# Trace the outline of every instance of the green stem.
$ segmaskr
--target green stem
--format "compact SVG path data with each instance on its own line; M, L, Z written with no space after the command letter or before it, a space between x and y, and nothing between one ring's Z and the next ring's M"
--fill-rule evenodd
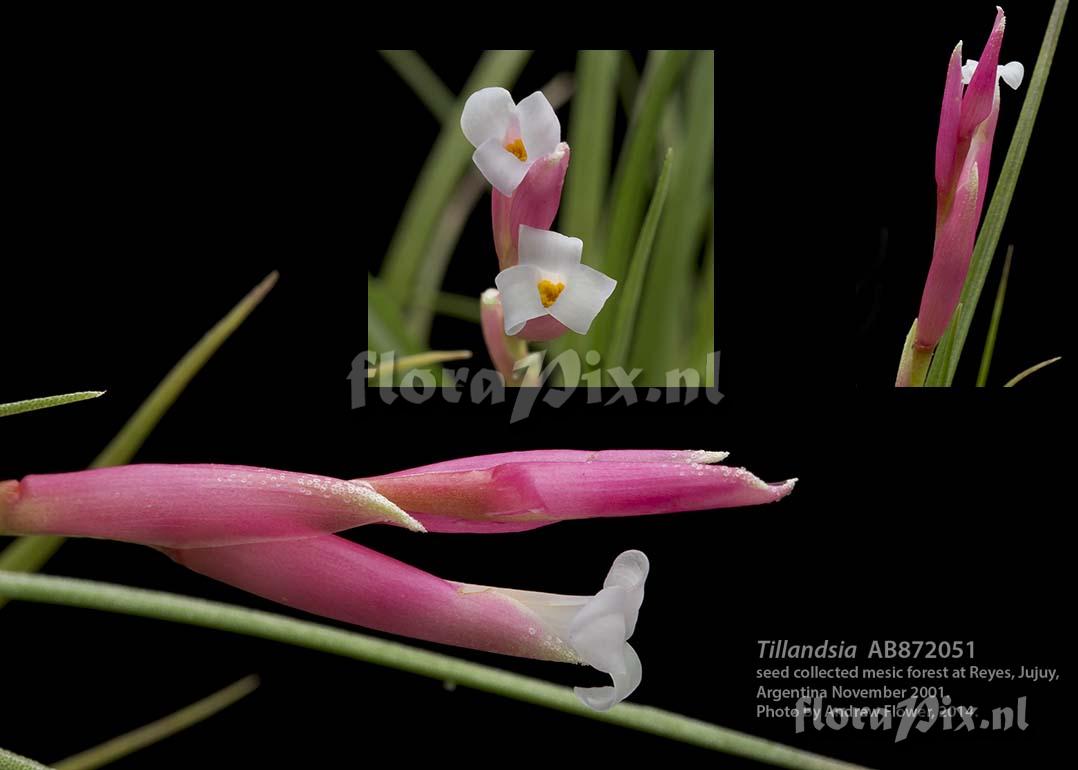
M94 770L167 738L214 715L253 692L259 685L258 676L250 675L172 714L53 764L54 770Z
M392 668L561 711L792 770L865 770L862 768L656 708L624 703L606 712L595 711L582 704L568 688L448 656L341 629L271 613L200 599L147 590L70 578L0 572L0 594L22 600L108 611L215 629L290 644Z

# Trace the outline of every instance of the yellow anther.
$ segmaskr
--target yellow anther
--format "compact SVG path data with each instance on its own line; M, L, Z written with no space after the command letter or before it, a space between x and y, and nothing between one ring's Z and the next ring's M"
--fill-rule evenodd
M554 304L566 286L561 281L556 284L549 280L543 279L538 284L538 290L541 301L544 307L548 308Z
M523 142L521 138L517 138L503 146L507 151L516 157L521 161L527 161L527 153Z

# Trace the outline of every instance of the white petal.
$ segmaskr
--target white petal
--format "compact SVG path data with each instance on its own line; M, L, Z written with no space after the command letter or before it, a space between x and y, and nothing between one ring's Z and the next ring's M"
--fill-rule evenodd
M491 138L482 143L473 154L473 160L483 175L498 191L507 196L511 196L526 174L530 164L523 162L504 148L501 139Z
M574 615L569 625L568 640L581 659L601 671L615 675L622 675L631 669L630 661L626 661L625 642L632 635L643 599L645 582L649 568L647 557L641 551L625 551L615 559L601 590Z
M968 59L962 67L961 74L962 72L962 82L965 86L969 84L978 65L978 60Z
M506 334L512 336L520 332L529 320L547 315L548 311L543 307L538 291L538 284L542 274L534 267L517 265L500 272L494 280L501 295Z
M1024 77L1024 66L1019 62L1013 61L998 67L998 72L1003 81L1014 90L1018 89L1023 81Z
M522 139L529 158L536 159L554 152L561 139L561 129L559 120L553 108L547 99L541 92L537 91L524 99L516 107Z
M472 145L477 148L489 139L496 139L501 143L504 139L515 109L511 95L505 88L491 87L474 92L466 101L461 118L461 127L465 136Z
M569 237L553 231L534 228L522 224L519 229L518 249L520 264L532 265L545 272L565 276L574 270L581 263L583 243L580 239Z
M624 588L616 586L602 589L574 616L569 628L569 642L583 661L603 672L613 674L622 674L627 670L624 655L624 642L629 636L627 629L629 597Z
M640 683L642 678L642 667L639 657L629 644L624 643L625 673L612 675L613 687L583 688L579 687L574 688L574 692L587 706L600 711L606 711L630 695Z
M629 598L627 609L629 613L627 617L627 638L631 637L635 628L638 613L643 601L645 582L649 572L649 561L644 553L638 550L632 550L621 553L615 560L604 583L604 588L618 586L625 589ZM717 453L724 456L726 453Z
M617 282L600 272L584 265L577 265L565 278L565 288L556 301L549 309L550 315L578 334L587 334L593 321L615 289Z

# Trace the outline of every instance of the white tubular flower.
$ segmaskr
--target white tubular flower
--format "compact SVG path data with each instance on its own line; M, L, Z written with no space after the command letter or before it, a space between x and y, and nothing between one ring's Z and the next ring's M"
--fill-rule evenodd
M641 682L642 670L640 658L627 641L633 634L644 595L644 587L649 568L648 559L642 551L630 550L616 557L600 592L593 596L569 596L502 589L497 590L523 604L541 620L545 632L566 643L580 660L611 676L613 686L574 689L575 694L589 707L603 711L608 710L631 694Z
M1024 78L1024 67L1019 61L1013 61L1003 65L997 65L997 76L1003 80L1006 84L1014 90L1019 88ZM978 65L978 60L968 58L961 70L963 84L968 85L972 79Z
M503 195L511 196L525 176L533 162L554 152L560 142L561 126L553 108L542 93L537 91L515 105L509 91L502 88L493 87L482 89L472 94L465 104L461 118L461 129L468 140L476 149L472 159L484 177Z
M577 334L586 334L595 318L616 287L617 281L592 268L581 264L583 245L581 240L550 231L521 225L519 233L519 264L500 272L494 281L501 295L504 312L505 333L510 336L519 334L530 320L549 316Z

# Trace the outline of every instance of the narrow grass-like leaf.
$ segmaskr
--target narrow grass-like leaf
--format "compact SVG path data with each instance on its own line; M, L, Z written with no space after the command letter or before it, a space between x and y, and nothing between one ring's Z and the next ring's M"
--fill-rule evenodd
M667 150L659 179L645 218L633 255L628 277L621 289L622 293L618 303L612 342L604 357L607 367L626 366L629 353L637 323L637 312L645 281L650 275L648 268L657 230L663 213L669 187L674 152L672 148Z
M615 95L620 57L622 52L614 50L585 50L578 53L576 75L576 93L570 113L568 139L572 152L557 228L560 233L582 239L589 249L601 250L600 227L605 194L609 183L611 150L615 112Z
M409 333L395 301L386 294L380 281L368 274L368 286L367 303L368 307L367 338L368 349L377 352L417 353L420 348Z
M393 359L391 363L377 365L372 376L377 376L387 371L398 372L405 372L411 369L426 368L442 363L470 359L473 355L472 351L464 350L457 351L432 351Z
M444 316L479 324L481 320L479 300L477 297L472 297L446 292L441 292L435 297L434 308L436 313Z
M993 355L1004 301L1008 283L1009 274L1013 252L1013 245L1009 245L1006 254L1002 274L995 301L989 329L986 338L977 380L977 387L985 387Z
M104 467L125 464L131 460L160 420L175 402L189 383L224 343L239 327L264 298L277 282L278 274L275 270L249 293L220 321L175 365L113 439L95 459L90 467Z
M675 366L684 366L685 340L692 339L693 288L697 285L697 261L708 227L708 214L713 208L712 180L714 165L714 51L702 51L695 54L687 77L684 121L685 133L677 152L670 183L669 204L660 226L655 247L656 261L646 284L631 355L633 365L645 368L639 382L645 385L660 385L661 374Z
M691 348L688 358L689 365L702 373L702 383L708 387L715 387L715 373L713 367L709 366L707 356L715 351L714 322L715 317L714 224L714 214L712 208L712 215L709 219L709 226L704 263L696 294Z
M403 80L408 84L439 122L444 121L453 109L455 96L415 50L380 50L379 52Z
M160 719L80 753L54 763L53 770L95 770L158 742L209 718L250 694L259 686L259 677L250 675L204 698Z
M442 212L435 229L435 234L426 253L422 269L418 273L413 287L410 311L406 322L409 334L416 340L428 340L433 320L436 298L441 287L451 258L456 249L461 235L477 206L488 191L488 183L476 170L464 176ZM489 254L469 255L469 258L486 259L491 269L491 283L498 267L492 243Z
M0 770L53 770L47 766L28 758L0 748Z
M605 713L586 707L569 688L438 653L334 627L278 614L180 595L71 578L0 572L0 594L23 600L99 610L156 619L236 633L333 654L412 673L705 748L795 770L865 770L855 766L660 709L623 702Z
M625 114L631 116L639 88L640 76L632 56L628 50L622 50L619 57L618 88L619 99Z
M440 216L470 162L473 149L461 132L459 121L464 103L473 92L484 87L499 86L511 89L532 51L487 51L483 55L445 120L406 205L384 261L382 273L388 294L407 309L412 305L412 292Z
M24 400L0 404L0 417L6 416L73 403L80 401L96 398L104 395L105 391L85 391Z
M956 326L954 332L948 331L945 337L947 356L941 357L938 348L929 375L929 383L951 386L984 284L1002 231L1028 146L1051 66L1069 0L1056 0L1049 21L1013 136L984 220L979 233L961 299L968 311Z
M1026 378L1030 375L1062 359L1062 357L1058 356L1039 363L1023 371L1004 384L1004 388L1012 387Z
M928 387L945 387L946 366L937 367L933 366L937 360L948 360L951 354L955 339L954 332L965 312L963 302L958 302L947 331L941 339L933 353L933 357L923 386Z
M278 275L275 270L239 302L229 313L201 338L191 350L175 365L113 439L90 465L94 468L125 464L130 461L154 428L192 379L257 306L276 283ZM64 542L64 538L53 536L25 536L17 539L0 553L0 569L34 572L45 564ZM7 601L0 596L0 608Z
M649 58L624 146L620 155L614 178L609 229L602 252L585 248L584 260L620 282L625 281L632 249L638 238L648 192L648 183L659 124L667 101L688 58L689 51L652 51ZM615 315L609 308L597 318L590 336L592 345L601 351L610 338ZM612 300L616 306L619 300L616 293Z

